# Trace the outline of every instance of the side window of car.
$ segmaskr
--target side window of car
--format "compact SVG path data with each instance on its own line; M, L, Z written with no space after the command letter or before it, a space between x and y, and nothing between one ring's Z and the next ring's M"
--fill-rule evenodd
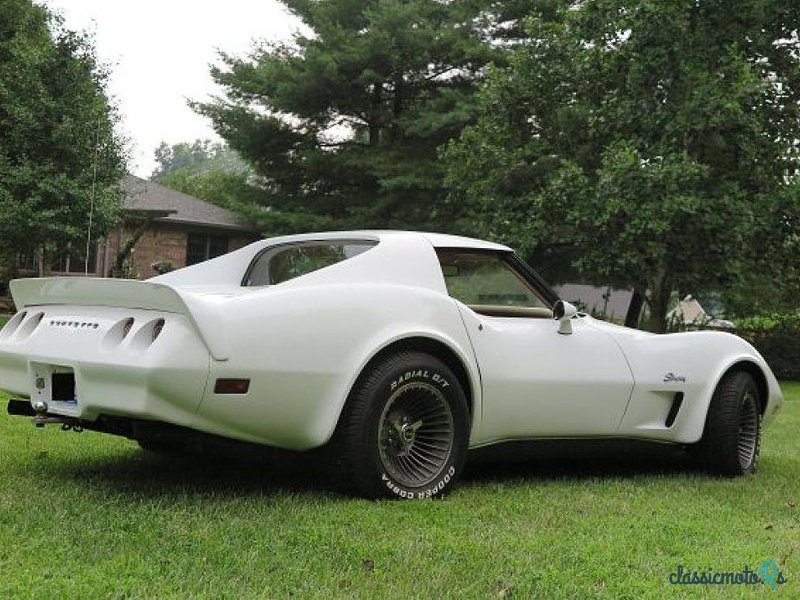
M479 313L492 316L548 317L552 314L547 304L531 285L505 258L502 254L453 249L439 249L437 253L449 295L457 299Z
M276 285L351 258L372 248L377 243L370 241L339 241L335 242L313 242L289 245L268 249L260 254L250 268L247 274L243 285L250 286Z

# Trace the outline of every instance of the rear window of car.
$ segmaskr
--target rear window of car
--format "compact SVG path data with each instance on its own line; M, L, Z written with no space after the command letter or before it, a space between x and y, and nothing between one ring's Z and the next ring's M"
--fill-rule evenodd
M310 242L279 246L267 249L257 256L245 277L243 286L258 286L275 285L341 262L365 252L376 245L375 241L350 240L330 242Z

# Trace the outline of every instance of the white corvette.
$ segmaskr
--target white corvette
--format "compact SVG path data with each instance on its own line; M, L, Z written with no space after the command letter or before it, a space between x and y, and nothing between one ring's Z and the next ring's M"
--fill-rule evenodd
M342 480L364 496L430 497L446 492L458 477L470 449L506 441L545 438L621 437L679 444L695 449L711 472L734 475L755 471L762 425L770 421L783 403L778 383L762 357L746 341L728 333L706 332L654 335L601 322L580 313L557 297L528 266L503 245L446 235L408 232L357 231L292 236L265 240L219 258L145 281L61 278L15 280L10 286L19 311L0 332L0 388L10 393L9 413L31 416L38 425L52 423L128 436L148 449L169 450L190 436L202 439L214 436L299 451L325 447Z

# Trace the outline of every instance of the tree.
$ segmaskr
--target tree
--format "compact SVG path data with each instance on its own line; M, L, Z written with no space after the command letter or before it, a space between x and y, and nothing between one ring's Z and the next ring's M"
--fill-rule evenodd
M753 248L763 260L751 261L754 265L743 273L734 288L721 290L720 299L725 309L726 317L744 317L774 313L790 313L797 312L800 302L797 295L800 288L800 201L800 178L796 178L772 197L772 218L763 220L772 226L762 228Z
M458 134L473 117L475 92L488 62L502 57L502 50L487 43L487 35L513 35L513 29L502 17L508 3L511 16L520 2L449 2L378 0L284 0L289 10L301 19L312 33L296 35L290 44L263 45L246 58L223 57L225 67L212 70L215 80L225 88L225 98L195 107L213 120L216 130L265 179L262 214L268 230L288 231L326 228L393 227L452 228L452 207L444 204L443 174L436 148Z
M90 38L64 29L60 20L29 0L3 0L0 4L0 250L7 254L29 255L59 251L69 247L80 248L78 255L85 255L89 222L95 240L115 221L121 196L116 187L124 169L122 142L114 132L115 113L104 91L107 74L97 62Z
M259 179L245 161L234 151L225 144L198 139L191 143L179 143L174 145L160 144L155 152L157 165L151 177L152 180L176 190L208 201L243 214L256 225L261 224L263 211L259 209L259 204L264 195Z
M249 173L250 169L246 162L234 151L225 144L208 140L198 139L190 143L184 142L170 145L163 141L156 149L155 153L156 167L151 176L152 180L163 184L170 175L176 172L183 172L199 175L211 172Z
M568 261L590 280L629 286L644 297L650 313L649 329L662 332L671 294L731 288L747 270L772 260L782 243L773 239L785 226L799 195L787 184L797 176L800 99L797 24L800 7L775 0L745 0L734 8L722 0L586 0L561 3L556 11L532 13L526 23L529 38L514 50L508 67L493 70L482 95L480 120L447 149L448 181L453 189L451 200L469 206L477 232L508 241L542 256L544 247L557 250L551 259Z

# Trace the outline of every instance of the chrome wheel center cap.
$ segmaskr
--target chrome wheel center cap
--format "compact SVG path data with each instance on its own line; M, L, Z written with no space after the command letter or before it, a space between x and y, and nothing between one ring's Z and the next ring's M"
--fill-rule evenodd
M401 435L403 442L408 445L414 441L416 432L411 426L410 424L406 423L402 425L401 431Z

